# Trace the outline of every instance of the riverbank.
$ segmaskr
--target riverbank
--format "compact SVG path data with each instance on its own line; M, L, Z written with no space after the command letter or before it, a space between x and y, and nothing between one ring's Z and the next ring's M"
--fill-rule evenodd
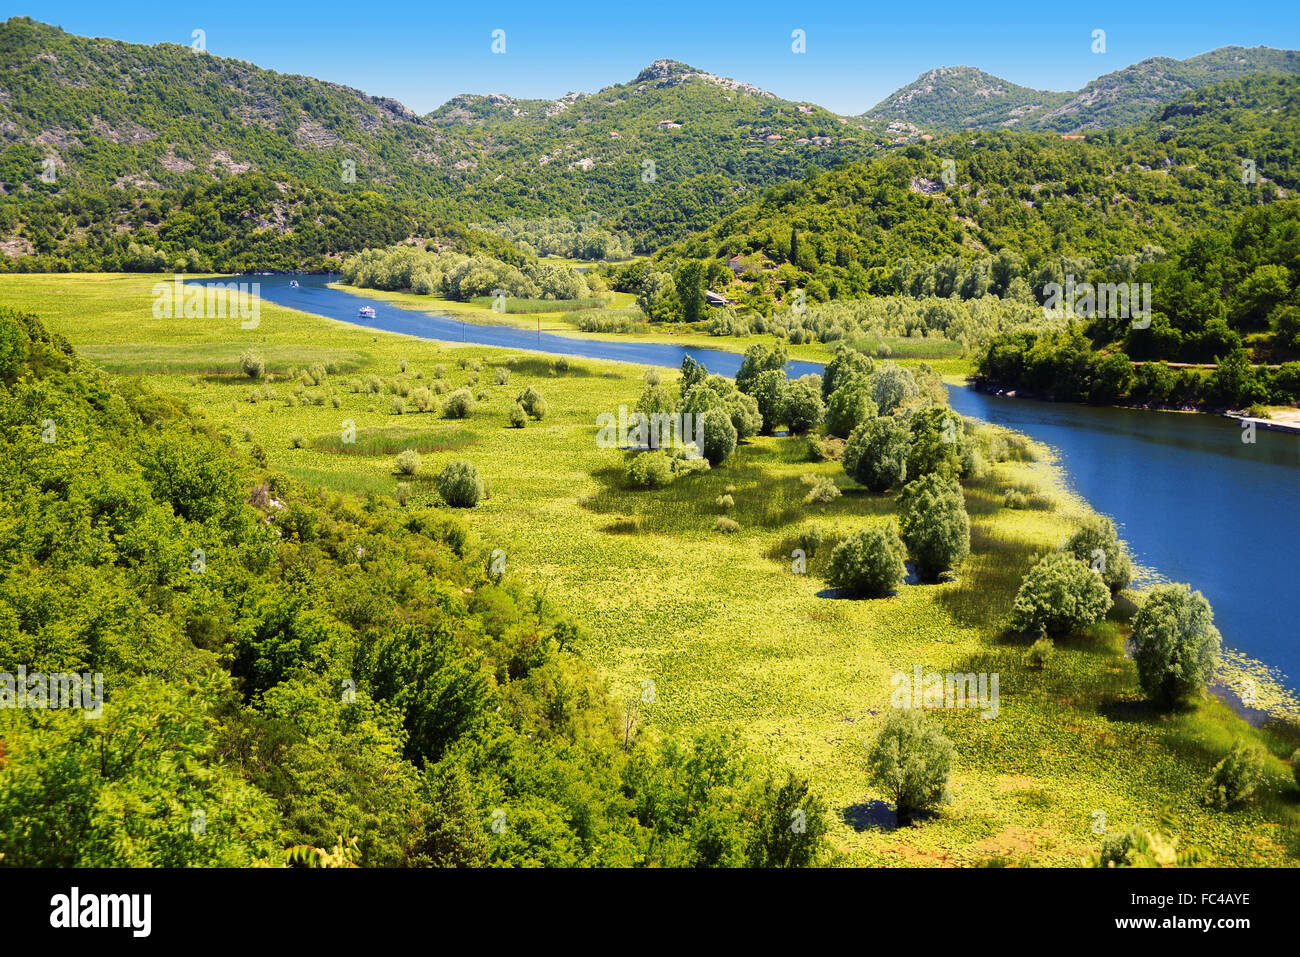
M1228 815L1209 810L1198 799L1207 772L1237 737L1266 744L1272 779L1286 779L1284 731L1254 731L1215 698L1167 716L1147 709L1124 651L1128 623L1118 616L1059 646L1044 671L1025 664L1025 642L1005 631L1006 616L1021 577L1037 556L1058 546L1087 511L1058 457L1038 442L1036 461L1002 461L965 489L974 551L952 582L903 588L895 598L878 601L828 600L821 577L830 543L865 524L886 523L896 516L895 495L872 495L848 480L838 464L807 462L799 439L764 437L744 444L726 466L649 493L628 490L621 481L622 454L593 443L595 414L634 404L643 386L640 366L583 358L559 372L545 359L521 350L446 344L372 330L265 303L257 330L151 316L149 290L157 276L0 278L0 302L36 312L90 355L149 378L149 385L187 404L239 447L261 446L272 469L343 494L395 496L392 453L341 455L331 449L345 418L362 434L424 444L423 474L435 474L452 457L472 460L492 484L492 498L466 516L478 543L506 551L510 576L576 615L586 627L576 651L600 670L620 700L640 701L645 681L654 681L655 699L637 711L648 734L731 731L760 759L809 774L831 808L832 842L845 864L966 866L992 862L1070 866L1099 845L1096 811L1103 810L1108 829L1159 825L1160 808L1169 809L1182 847L1199 849L1204 863L1238 866L1293 864L1300 817L1287 792ZM958 748L951 801L921 826L897 831L885 799L867 784L865 749L889 711L890 677L918 666L941 672L996 672L1002 677L999 718L986 721L970 710L933 713ZM392 413L390 390L405 362L407 381L428 383L441 365L452 388L469 384L459 360L488 364L477 383L488 393L466 420ZM827 547L813 555L806 576L792 574L787 543L813 521L824 528ZM528 384L540 390L551 408L544 420L512 430L507 415L513 397ZM263 350L275 375L270 399L236 371L241 350ZM291 405L288 370L335 363L336 371ZM825 507L806 504L803 475L832 478L844 494ZM1013 510L1002 507L1008 487L1042 498L1051 507ZM714 532L721 494L732 494L736 534ZM352 391L349 379L381 378L382 397ZM416 505L435 500L428 481L409 481ZM495 368L509 372L509 385L496 386Z

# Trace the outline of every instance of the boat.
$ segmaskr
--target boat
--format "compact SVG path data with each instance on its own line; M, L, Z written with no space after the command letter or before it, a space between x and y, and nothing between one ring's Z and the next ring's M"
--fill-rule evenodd
M299 282L296 280L291 280L289 284L289 288L299 288Z
M358 313L359 317L373 319L376 315L375 308L368 306L361 306Z

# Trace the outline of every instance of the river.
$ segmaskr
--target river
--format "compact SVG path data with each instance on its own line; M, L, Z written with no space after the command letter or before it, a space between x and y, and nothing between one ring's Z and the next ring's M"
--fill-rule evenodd
M989 396L965 387L949 387L951 405L960 413L1013 428L1055 448L1073 489L1099 511L1115 519L1138 564L1157 571L1162 578L1189 583L1208 597L1227 644L1268 665L1281 683L1294 690L1300 677L1300 588L1296 580L1300 550L1300 436L1258 430L1252 443L1243 442L1240 424L1218 416L1096 407ZM325 277L299 276L300 288L290 288L288 276L256 277L263 297L278 304L381 330L428 338L676 368L688 354L715 372L734 377L741 355L712 349L602 340L463 321L436 311L407 309L327 287ZM792 377L822 370L819 363L793 361L787 368ZM357 317L360 305L374 306L375 319Z

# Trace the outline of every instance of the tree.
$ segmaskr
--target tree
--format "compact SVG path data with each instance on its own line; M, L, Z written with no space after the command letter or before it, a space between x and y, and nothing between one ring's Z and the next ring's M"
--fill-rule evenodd
M874 370L874 363L871 358L841 343L836 348L833 358L826 364L822 382L823 398L827 400L845 383L852 379L867 379Z
M1173 707L1201 693L1212 677L1218 661L1221 641L1209 603L1199 591L1192 591L1187 584L1170 584L1153 587L1134 619L1132 636L1135 644L1134 656L1141 686L1148 697L1163 707Z
M872 783L891 797L895 805L900 825L910 823L921 812L944 800L955 759L955 749L952 743L939 729L929 722L921 709L897 708L892 710L870 752L868 760Z
M819 388L811 382L802 379L789 384L783 393L781 417L792 435L802 435L821 424L825 411Z
M970 550L970 525L960 487L957 483L936 473L930 473L908 484L900 497L900 534L922 578L932 581L943 571L967 556Z
M687 322L694 322L702 319L705 306L705 265L698 260L685 260L678 267L674 276L674 284L682 309L682 319Z
M806 867L812 864L825 839L827 828L824 802L812 792L809 781L789 771L784 782L778 786L772 776L766 779L752 802L751 814L754 819L746 849L746 863L752 867Z
M907 428L891 416L882 416L859 425L850 436L845 448L843 462L846 473L873 492L883 492L903 484L906 478L909 435Z
M847 439L858 426L875 418L878 410L871 396L868 384L864 378L855 378L844 382L831 394L826 408L825 421L825 430L827 434Z
M438 476L437 483L438 490L444 501L452 507L474 507L483 496L485 491L483 482L476 468L473 464L463 460L454 460L447 465Z
M1112 604L1110 593L1100 575L1067 553L1055 552L1040 559L1025 577L1014 601L1012 612L1012 625L1022 631L1043 631L1051 638L1073 633L1102 619Z
M539 421L547 413L547 405L545 400L539 392L533 386L529 386L517 396L516 402L523 407L529 416Z
M787 347L781 342L774 347L770 348L759 342L746 349L741 366L735 377L735 384L740 391L753 394L752 390L748 387L757 376L766 371L783 371L789 360Z
M918 395L920 390L914 377L910 370L891 362L879 365L870 377L872 395L881 416L892 415L902 404Z
M660 322L670 320L677 305L675 285L672 276L663 272L652 272L646 278L636 296L636 304L651 322Z
M784 369L760 371L755 377L747 382L747 392L755 399L762 421L762 434L771 434L782 419L786 411L786 395L790 384Z
M933 473L946 477L955 477L960 473L965 441L960 417L949 408L942 406L932 406L913 415L909 427L910 442L907 457L907 476L914 478Z
M1228 810L1246 802L1264 782L1265 753L1261 747L1237 740L1227 755L1217 763L1212 770L1206 783L1205 803L1219 810Z
M731 419L723 409L713 408L703 413L701 422L703 433L703 454L713 468L719 466L734 452L737 442L737 431Z
M1126 546L1119 540L1114 523L1106 516L1096 515L1086 518L1079 529L1062 545L1062 550L1101 574L1112 593L1117 593L1128 585L1131 579L1131 561Z
M887 595L902 582L906 571L903 559L904 552L902 543L892 525L863 528L838 544L832 552L827 576L828 584L859 597L879 597Z

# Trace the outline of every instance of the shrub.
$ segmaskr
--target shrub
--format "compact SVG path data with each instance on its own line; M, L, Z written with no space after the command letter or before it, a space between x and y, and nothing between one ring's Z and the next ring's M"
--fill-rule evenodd
M723 494L716 498L715 503L717 506L725 510L733 508L735 504L733 496L729 494Z
M716 521L714 527L715 531L725 534L732 534L740 531L740 525L732 519L725 516L719 516Z
M910 823L917 814L945 799L950 775L955 761L955 750L952 743L937 727L930 723L921 709L894 708L869 753L868 763L872 783L891 797L895 805L900 825Z
M661 372L657 369L652 368L645 371L643 378L648 387L658 386L662 380Z
M1024 509L1027 504L1026 498L1024 494L1018 490L1012 489L1005 492L1003 504L1005 508L1012 509Z
M909 427L909 447L907 461L907 475L914 479L933 472L946 477L954 477L960 474L965 444L961 420L957 414L947 407L935 406L921 411L912 416Z
M1046 637L1040 637L1035 641L1026 654L1026 661L1031 668L1044 669L1055 653L1055 646L1052 640Z
M415 408L422 412L428 412L434 407L434 398L429 389L423 387L413 390L410 396L411 401Z
M1141 686L1148 697L1162 707L1172 707L1200 694L1209 682L1217 665L1221 641L1209 603L1199 591L1193 592L1187 584L1168 584L1153 588L1134 618L1132 636L1135 646L1134 657Z
M265 371L265 360L260 353L246 351L241 354L239 361L241 371L251 379L260 379Z
M460 388L451 393L443 403L443 415L448 418L466 418L471 414L475 406L475 398L468 388Z
M821 397L819 385L801 379L792 383L785 389L780 416L784 421L792 435L802 435L819 426L825 416L825 407Z
M397 415L401 415L405 413L406 404L405 399L399 395L396 395L391 398L390 404L392 412Z
M801 549L811 559L824 542L825 536L820 525L812 524L797 534L794 540L795 547Z
M503 386L508 384L511 373L509 369L502 367L497 367L495 370L495 380L497 384Z
M396 457L396 469L399 474L413 476L419 473L421 465L421 458L418 452L410 448L399 453Z
M331 402L332 406L336 409L341 408L342 404L342 400L340 396L336 395L331 396Z
M838 544L832 553L827 578L830 585L858 596L884 596L901 584L905 574L902 543L892 525L883 527L875 526L862 529Z
M970 550L970 525L960 486L935 471L907 484L900 498L900 529L901 537L917 567L920 578L933 581L943 571L967 556Z
M546 414L547 408L546 401L535 388L529 386L518 395L516 400L530 417L539 420Z
M296 434L291 437L290 443L292 448L297 449L305 448L306 444L304 437L300 434Z
M433 378L438 379L445 379L447 374L447 365L439 363L434 366L433 373Z
M803 499L806 504L828 504L841 497L841 491L830 477L822 476Z
M919 395L920 391L914 376L911 371L894 363L881 363L871 375L869 379L872 397L881 416L891 416L902 404Z
M847 439L858 426L876 417L877 411L875 403L871 397L868 385L864 379L854 379L846 382L831 395L826 408L825 421L825 431L829 435Z
M640 453L627 465L626 476L629 485L635 488L654 489L663 487L670 483L675 477L670 461L662 451Z
M376 394L381 394L384 388L382 379L376 375L371 374L366 377L365 388L367 393Z
M703 433L703 454L711 466L719 466L734 452L737 442L737 431L731 419L723 409L714 408L702 413L701 426Z
M1126 547L1118 538L1114 523L1106 516L1096 515L1088 518L1061 548L1098 572L1114 594L1129 585L1131 577L1131 562Z
M509 413L509 422L511 427L516 428L524 428L527 420L527 414L523 406L516 402L511 409Z
M437 478L438 491L445 502L452 507L474 507L484 495L484 485L477 470L473 464L463 460L451 461L442 471Z
M396 485L395 497L399 505L404 507L408 504L411 494L411 488L409 483L401 482Z
M909 447L909 431L893 417L885 416L865 422L853 431L845 447L843 462L846 473L855 480L874 492L883 492L903 484L906 477L907 456Z
M1206 783L1205 804L1220 810L1227 810L1243 803L1251 797L1264 780L1265 753L1261 747L1237 741L1230 752L1213 768Z
M1151 832L1138 826L1125 831L1108 834L1103 840L1101 850L1090 862L1092 866L1102 868L1168 867L1177 865L1188 857L1178 855L1175 842L1158 832Z
M447 380L439 378L434 380L432 384L432 388L435 395L442 395L446 393L451 389L450 384Z
M1047 555L1038 561L1025 577L1015 599L1011 615L1013 626L1023 631L1042 631L1052 638L1072 633L1101 620L1112 605L1110 593L1099 575L1069 555L1058 552Z

